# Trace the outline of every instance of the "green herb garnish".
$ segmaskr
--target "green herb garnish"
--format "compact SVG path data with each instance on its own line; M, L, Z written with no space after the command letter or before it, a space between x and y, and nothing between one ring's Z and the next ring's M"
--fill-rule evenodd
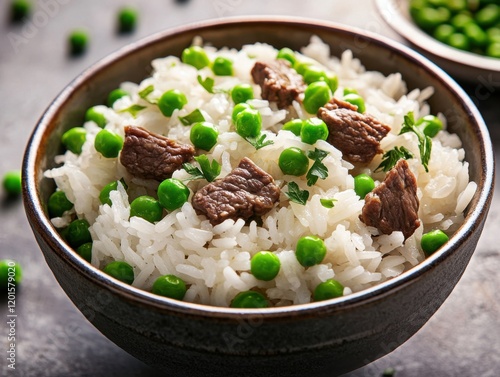
M145 106L137 105L136 104L117 112L121 113L128 112L135 118L140 111L146 108Z
M387 172L394 167L399 160L402 159L408 160L414 157L412 153L407 149L402 146L400 147L396 147L390 150L383 155L383 159L379 165L374 171L376 172L381 171Z
M206 91L212 94L214 94L214 84L215 82L213 78L209 77L203 79L201 75L198 75L197 78L198 82L203 86Z
M421 162L424 167L426 172L428 172L428 165L431 155L432 143L432 139L428 136L424 134L422 130L417 127L416 126L413 112L409 112L404 118L404 123L399 135L409 132L412 132L416 134L418 138L419 143L419 147Z
M308 186L312 186L317 182L318 178L325 179L328 175L328 170L326 166L321 161L329 154L326 151L315 148L315 151L308 151L308 157L315 162L313 164L306 175L307 183Z
M154 86L152 85L150 85L148 86L142 90L138 92L139 97L143 99L146 99L148 95L152 93L154 90Z
M198 179L205 179L209 182L213 182L220 173L221 171L221 166L215 159L210 163L206 155L202 154L193 158L200 164L200 168L196 167L189 163L184 163L183 167L186 172L191 175L191 180Z
M258 150L266 146L274 144L274 140L267 140L266 142L267 135L262 133L257 137L244 137L244 139Z
M189 114L183 117L179 117L180 122L184 125L187 126L191 125L191 124L205 121L205 119L202 113L199 109L196 109Z
M321 205L326 208L333 208L335 204L337 201L337 199L331 198L321 198L320 201Z
M303 205L305 205L310 194L307 190L301 190L296 182L289 182L288 185L288 192L285 192L285 194L290 200L290 201Z

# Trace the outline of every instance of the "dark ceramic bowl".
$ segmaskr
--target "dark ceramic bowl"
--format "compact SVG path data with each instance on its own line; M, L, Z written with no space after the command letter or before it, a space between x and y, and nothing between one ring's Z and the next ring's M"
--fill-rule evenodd
M151 365L167 370L169 376L249 375L254 376L301 376L334 375L358 368L390 352L404 342L423 326L448 296L464 271L475 248L489 208L493 191L494 161L488 131L479 113L467 96L445 73L420 55L387 39L348 27L311 20L261 17L218 20L182 27L157 34L122 49L93 66L78 77L58 96L42 117L29 142L24 159L24 201L28 218L46 260L57 279L70 298L83 313L104 335L133 355ZM330 45L332 54L337 55L348 48L370 69L386 73L401 72L409 88L433 86L436 90L430 101L432 112L443 112L450 121L449 129L461 136L470 166L471 177L478 185L478 189L466 212L466 219L458 231L443 248L419 265L398 277L370 289L338 299L296 306L257 310L220 308L181 302L157 296L114 280L84 261L69 248L51 224L44 205L54 188L53 181L43 178L43 171L54 166L53 157L62 151L59 137L68 128L83 121L84 111L92 105L103 103L108 92L126 80L138 82L149 74L151 60L161 56L178 55L197 35L217 47L229 46L238 48L247 43L266 42L280 48L286 46L297 50L308 43L311 35L317 35Z

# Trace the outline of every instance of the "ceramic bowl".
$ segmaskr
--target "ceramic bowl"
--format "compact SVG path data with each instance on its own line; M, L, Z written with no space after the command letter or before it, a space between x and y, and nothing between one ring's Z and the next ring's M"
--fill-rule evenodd
M410 0L376 0L377 9L388 25L420 51L423 54L442 68L456 79L470 83L483 85L488 88L500 87L500 59L483 56L453 48L445 44L438 41L418 27L413 21L409 12L409 6Z
M472 255L482 230L493 192L494 161L488 131L477 109L456 83L440 69L420 55L388 39L344 26L317 21L291 18L250 18L246 17L209 21L165 31L134 43L111 55L85 71L66 87L46 111L34 130L26 150L23 168L24 177L23 186L26 212L36 238L50 268L69 297L95 327L124 350L151 365L166 370L169 376L208 376L233 375L272 376L335 375L358 368L392 351L418 331L441 305L460 278ZM54 166L54 156L62 151L60 137L71 125L82 123L85 109L94 104L103 103L108 92L125 80L138 82L149 74L151 59L168 55L180 55L196 36L217 47L229 46L238 48L247 43L266 42L278 48L287 46L296 50L307 45L312 35L317 35L330 45L333 56L348 48L370 69L386 73L400 72L410 88L433 86L436 92L429 101L433 113L442 112L449 117L449 129L462 137L472 178L478 185L478 189L466 212L465 222L445 246L427 260L398 277L370 289L337 299L304 305L256 310L220 308L176 301L151 294L114 280L86 262L72 251L49 221L45 204L54 187L53 181L43 178L43 171Z

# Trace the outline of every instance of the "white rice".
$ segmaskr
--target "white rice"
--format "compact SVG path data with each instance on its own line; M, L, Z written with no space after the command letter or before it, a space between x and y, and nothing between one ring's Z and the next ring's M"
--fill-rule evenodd
M100 268L113 260L127 261L135 270L134 286L148 290L159 275L174 274L185 280L189 288L184 300L210 305L227 306L238 292L257 288L264 292L275 306L308 303L317 284L333 277L345 286L344 295L362 290L398 275L425 259L419 245L422 232L441 228L451 235L463 220L463 212L476 190L476 184L469 181L468 167L459 138L443 130L434 138L428 174L417 157L408 161L418 181L419 214L422 224L405 243L401 231L385 236L358 220L364 201L355 194L353 176L362 172L371 174L379 185L385 173L373 173L380 162L380 155L360 171L342 159L342 153L326 142L320 140L313 146L304 143L289 131L279 131L281 126L292 115L265 100L255 99L250 102L262 114L264 131L274 144L257 150L235 133L231 119L233 104L226 91L239 82L252 83L256 97L260 98L260 87L252 82L250 71L256 60L273 60L278 50L266 44L245 45L241 50L205 48L212 60L217 56L230 57L234 63L235 73L233 77L214 76L208 67L199 71L172 56L152 61L153 75L139 84L124 82L121 87L131 94L117 101L112 109L102 106L98 108L109 121L105 128L122 136L126 125L139 126L188 144L190 127L183 126L178 119L198 108L219 130L218 145L207 155L223 164L220 177L227 175L243 157L248 157L271 175L283 190L278 204L262 218L262 223L228 220L213 227L204 216L197 215L189 200L178 210L167 214L154 225L138 217L129 218L131 201L139 195L154 195L158 183L131 177L117 158L105 159L94 149L94 137L100 129L94 122L86 122L87 139L79 156L69 151L55 159L62 166L45 172L75 205L74 210L52 221L55 227L65 227L74 215L89 220L93 239L92 264ZM381 73L367 71L349 50L339 58L330 56L329 47L317 38L312 38L310 45L302 49L301 59L315 59L338 75L339 87L334 96L341 98L344 87L355 87L366 102L366 111L391 127L391 133L380 143L384 151L402 145L419 157L418 144L413 134L398 135L406 113L413 111L416 119L429 114L430 108L425 102L433 93L433 88L416 89L409 93L399 72L384 77ZM277 163L281 150L294 145L308 152L316 147L330 153L323 161L329 172L328 177L309 188L303 178L284 176ZM138 92L150 85L156 88L149 98L159 97L166 90L177 88L188 96L188 104L167 119L157 108L139 97ZM327 255L321 264L308 268L301 267L293 252L297 241L303 235L317 235L325 240ZM271 282L258 281L250 274L250 257L260 250L272 250L279 258L282 266L278 276ZM311 193L306 206L290 202L284 193L288 181L293 181ZM128 183L128 191L121 185L109 195L113 206L99 204L98 195L105 184L123 178ZM212 96L197 81L197 75L215 77L215 87L222 91ZM146 106L135 118L127 112L118 112L134 104ZM193 195L207 181L185 181ZM310 117L296 101L291 110L302 119ZM322 207L320 198L336 198L334 208ZM189 175L180 169L173 176L184 181ZM445 125L447 120L439 114Z

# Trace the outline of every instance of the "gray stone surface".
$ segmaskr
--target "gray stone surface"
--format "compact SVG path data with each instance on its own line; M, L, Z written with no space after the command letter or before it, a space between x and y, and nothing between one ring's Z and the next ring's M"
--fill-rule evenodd
M0 3L0 173L20 168L24 147L37 120L51 101L68 82L92 63L129 42L163 29L198 20L250 14L291 15L316 18L347 23L400 40L377 14L372 1L362 0L348 3L326 0L305 1L301 0L276 1L210 0L176 1L172 0L90 0L86 1L56 0L38 0L30 23L11 25L8 21L7 0ZM7 368L7 303L0 302L0 376L94 376L156 376L160 374L124 352L101 335L83 316L69 300L57 283L47 266L30 230L20 200L8 201L2 195L0 206L0 258L18 259L24 268L25 278L16 300L17 323L16 330L16 371ZM395 367L398 376L498 376L500 368L500 264L499 245L496 234L500 207L498 183L493 205L476 252L460 283L442 307L418 333L394 352L359 370L346 375L351 377L380 376L384 368ZM500 92L480 82L464 87L478 105L489 127L496 151L500 148ZM126 36L116 34L115 14L122 5L136 5L140 10L140 21L136 32ZM68 58L66 36L75 27L87 28L92 39L87 53L79 58Z

